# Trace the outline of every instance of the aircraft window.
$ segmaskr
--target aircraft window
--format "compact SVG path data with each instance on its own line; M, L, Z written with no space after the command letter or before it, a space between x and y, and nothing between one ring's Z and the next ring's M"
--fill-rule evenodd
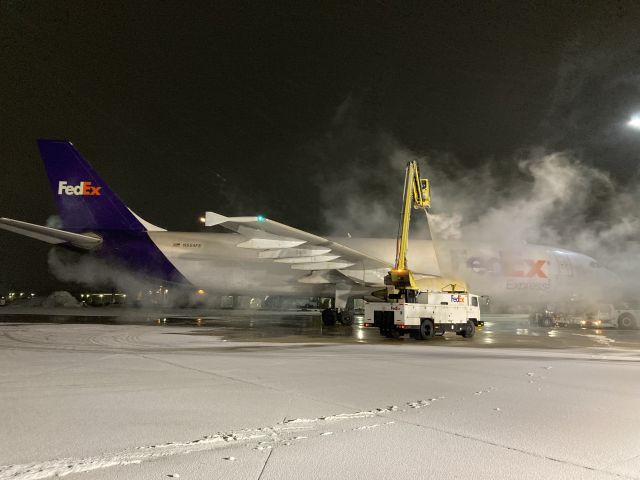
M472 306L478 306L478 298L476 297L472 297Z

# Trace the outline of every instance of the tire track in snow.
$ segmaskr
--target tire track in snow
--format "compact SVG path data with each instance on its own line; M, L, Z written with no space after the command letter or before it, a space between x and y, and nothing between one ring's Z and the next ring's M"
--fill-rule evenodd
M396 422L377 423L373 425L362 425L358 426L358 422L400 411L396 405L371 410L348 413L341 413L315 418L301 418L286 420L271 426L206 435L196 440L184 442L172 442L135 448L117 452L83 458L66 458L25 464L0 466L0 480L37 480L56 476L60 477L75 473L80 473L117 466L136 464L155 459L246 444L255 443L257 448L266 444L271 444L270 448L276 445L287 445L305 439L310 435L322 436L325 427L337 422L356 421L356 426L351 430L367 430L386 425L391 425ZM410 408L417 402L407 402L405 407ZM424 404L428 401L418 400Z

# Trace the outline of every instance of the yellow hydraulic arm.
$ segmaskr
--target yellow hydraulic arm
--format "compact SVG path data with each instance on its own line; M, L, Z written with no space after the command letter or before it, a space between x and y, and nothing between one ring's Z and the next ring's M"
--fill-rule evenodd
M417 291L417 287L411 271L408 269L407 258L408 241L412 206L417 209L425 209L430 207L430 192L428 179L420 177L419 167L417 161L409 161L406 168L404 188L402 213L397 236L396 257L394 267L389 273L386 283L401 293L405 292L405 298L408 299L407 290Z

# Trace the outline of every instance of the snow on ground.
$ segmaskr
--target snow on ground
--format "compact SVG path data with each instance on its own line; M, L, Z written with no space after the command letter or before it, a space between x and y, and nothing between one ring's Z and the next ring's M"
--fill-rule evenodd
M0 324L0 480L50 478L56 476L83 479L132 478L230 479L333 478L548 478L553 479L640 478L639 358L635 352L605 348L594 350L543 350L437 347L419 342L395 342L368 344L224 342L216 336L192 335L192 327L161 328L139 325Z

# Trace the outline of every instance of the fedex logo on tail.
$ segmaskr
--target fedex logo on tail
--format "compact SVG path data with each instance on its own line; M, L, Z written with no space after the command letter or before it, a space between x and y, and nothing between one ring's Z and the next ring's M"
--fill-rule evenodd
M101 196L101 187L92 185L93 182L83 181L78 185L68 185L68 181L59 181L58 186L58 195L85 196Z

